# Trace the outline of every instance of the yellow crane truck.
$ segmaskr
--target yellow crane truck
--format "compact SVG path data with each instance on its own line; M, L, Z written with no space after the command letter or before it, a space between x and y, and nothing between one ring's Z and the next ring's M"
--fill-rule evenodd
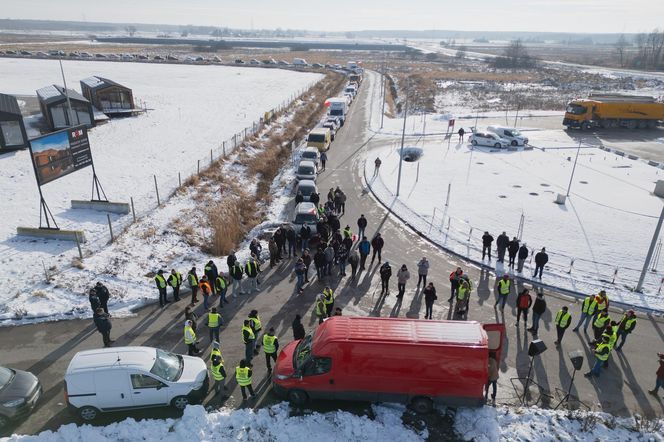
M625 127L631 129L653 129L664 121L664 103L657 101L655 97L645 96L636 96L617 94L590 94L587 99L577 99L568 103L562 124L568 128L578 128L584 130L595 128L612 128Z

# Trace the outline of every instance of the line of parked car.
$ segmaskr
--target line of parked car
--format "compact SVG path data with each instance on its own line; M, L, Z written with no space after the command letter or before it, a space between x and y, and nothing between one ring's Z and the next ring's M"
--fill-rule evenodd
M492 125L488 126L486 131L474 131L472 135L469 138L469 142L474 146L482 146L498 148L504 148L520 146L525 146L529 143L529 139L516 129L501 126Z

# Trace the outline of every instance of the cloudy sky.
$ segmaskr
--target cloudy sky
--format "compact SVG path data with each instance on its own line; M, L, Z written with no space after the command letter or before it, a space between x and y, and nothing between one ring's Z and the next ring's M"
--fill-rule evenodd
M166 0L2 0L0 18L71 20L147 23L214 25L238 28L289 28L328 31L338 31L372 29L428 29L487 30L620 33L649 31L656 27L664 27L664 0L473 0L464 2L445 0L412 0L408 1L366 0Z

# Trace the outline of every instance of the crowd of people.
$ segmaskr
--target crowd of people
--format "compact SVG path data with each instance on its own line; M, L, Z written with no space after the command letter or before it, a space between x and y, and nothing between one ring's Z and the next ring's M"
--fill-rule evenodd
M505 256L507 253L508 261L507 267L519 273L523 273L524 265L529 256L531 256L532 251L528 249L527 244L514 237L510 240L506 232L502 232L496 239L496 247L497 261L504 264ZM549 258L544 247L534 255L535 267L533 278L538 278L541 280L544 267L548 262ZM488 258L488 262L492 260L491 254L494 237L486 230L482 237L482 261Z

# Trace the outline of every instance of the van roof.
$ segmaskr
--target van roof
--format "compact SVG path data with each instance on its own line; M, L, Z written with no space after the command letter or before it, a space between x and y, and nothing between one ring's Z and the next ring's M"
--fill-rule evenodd
M312 129L310 132L310 134L322 134L324 135L329 132L329 130L328 128L319 127Z
M312 349L314 353L330 341L364 341L406 344L410 343L431 344L445 344L469 346L486 345L489 340L481 324L475 321L438 321L398 318L352 317L339 316L327 319L317 328Z
M117 347L89 350L79 352L74 355L67 369L67 374L92 370L99 368L107 368L113 366L132 367L141 368L149 371L153 367L156 354L156 349L151 347L145 347L133 346L131 347Z

